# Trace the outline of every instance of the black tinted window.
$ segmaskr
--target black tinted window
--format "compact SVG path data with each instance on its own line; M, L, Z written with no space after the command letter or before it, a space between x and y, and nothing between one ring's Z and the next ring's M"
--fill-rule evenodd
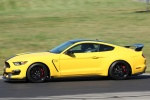
M65 50L66 49L70 46L74 44L75 43L73 43L69 41L67 42L66 42L56 47L49 51L52 53L58 53L58 54Z
M99 46L99 44L85 43L77 45L73 47L68 51L71 51L75 53L80 53L93 52L98 52Z
M102 51L110 51L114 49L114 47L102 44L100 44L99 49L100 53Z

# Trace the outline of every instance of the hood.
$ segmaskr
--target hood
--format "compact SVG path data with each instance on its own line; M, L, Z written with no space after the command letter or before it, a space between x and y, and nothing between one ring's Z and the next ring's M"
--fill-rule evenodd
M37 53L39 52L26 52L24 53L20 53L15 55L18 56L28 54L32 54Z
M48 52L38 52L34 53L30 52L25 52L27 53L23 53L17 54L13 56L6 60L17 61L27 60L34 59L39 59L46 58L50 56L53 57L51 56L55 54Z

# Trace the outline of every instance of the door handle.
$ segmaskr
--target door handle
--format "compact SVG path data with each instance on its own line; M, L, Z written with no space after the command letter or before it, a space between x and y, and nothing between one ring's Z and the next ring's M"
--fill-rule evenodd
M96 59L100 58L101 57L94 56L91 58Z

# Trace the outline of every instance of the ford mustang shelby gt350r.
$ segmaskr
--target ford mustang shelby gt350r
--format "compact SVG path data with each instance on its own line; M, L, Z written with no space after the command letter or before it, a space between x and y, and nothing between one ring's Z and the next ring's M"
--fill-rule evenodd
M98 40L89 40L79 39L77 40L71 40L64 43L47 52L29 53L25 53L14 55L16 56L11 57L5 61L4 71L3 78L7 80L16 79L26 79L30 81L31 82L42 82L46 80L48 78L55 77L53 78L60 77L85 76L92 76L96 75L103 76L108 76L114 79L118 80L122 80L126 78L131 75L144 73L146 69L146 59L143 55L142 48L143 48L143 44L137 44L131 45L136 48L130 48L131 46L124 46L124 47L108 43L103 42Z

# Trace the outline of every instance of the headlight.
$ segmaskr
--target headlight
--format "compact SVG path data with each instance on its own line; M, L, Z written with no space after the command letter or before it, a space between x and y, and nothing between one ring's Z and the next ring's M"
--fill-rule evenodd
M13 62L15 66L16 65L17 66L21 65L25 65L28 61L22 61L18 62Z

